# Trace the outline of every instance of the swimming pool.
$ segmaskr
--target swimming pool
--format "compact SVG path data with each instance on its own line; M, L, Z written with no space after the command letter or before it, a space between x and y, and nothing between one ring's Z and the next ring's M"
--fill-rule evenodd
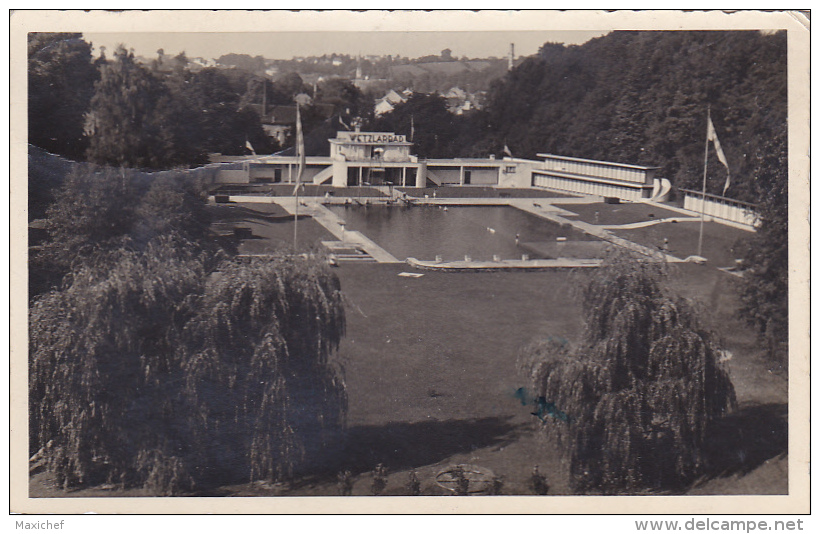
M569 226L565 227L514 208L503 206L450 206L445 209L438 206L338 206L327 206L346 222L346 229L359 231L400 260L410 257L425 260L432 260L439 256L445 261L460 260L469 255L473 260L491 260L495 254L502 259L520 259L523 254L529 254L531 258L546 257L534 251L531 245L542 243L555 243L558 237L566 237L568 242L598 240Z

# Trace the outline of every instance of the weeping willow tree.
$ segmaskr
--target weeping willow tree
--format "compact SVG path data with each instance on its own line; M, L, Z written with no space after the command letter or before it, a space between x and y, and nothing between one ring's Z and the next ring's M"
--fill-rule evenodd
M712 424L735 406L734 388L720 358L721 352L714 335L701 324L692 305L664 288L665 264L616 251L580 291L585 326L581 342L573 347L551 341L539 342L526 349L528 368L536 395L566 417L546 417L543 424L548 435L554 437L568 454L572 489L577 492L623 493L676 488L693 480L705 467L704 447Z
M264 479L278 480L311 462L322 447L328 445L344 424L346 398L340 370L330 361L345 328L338 280L317 259L282 256L269 262L243 265L227 260L216 266L213 255L171 238L158 238L141 251L118 251L78 270L64 286L37 299L30 309L30 433L32 453L37 451L62 487L108 483L149 488L154 494L171 495L220 483Z
M244 462L247 477L253 480L280 480L304 469L307 463L318 465L320 451L328 452L339 440L345 421L347 401L341 370L331 359L344 333L345 319L338 278L330 275L323 264L312 259L282 255L271 260L227 264L213 277L199 305L199 312L187 326L188 346L192 349L186 359L186 393L199 421L194 440L201 443L199 464L216 469Z
M117 251L81 267L65 284L65 290L53 291L34 301L30 311L30 361L29 370L30 432L33 449L40 449L49 469L63 488L106 482L127 486L147 484L170 494L191 485L190 477L185 471L184 458L190 445L185 437L187 414L178 386L184 375L179 349L185 325L193 312L194 297L203 291L205 261L191 248L180 247L172 238L163 238L152 244L144 253Z

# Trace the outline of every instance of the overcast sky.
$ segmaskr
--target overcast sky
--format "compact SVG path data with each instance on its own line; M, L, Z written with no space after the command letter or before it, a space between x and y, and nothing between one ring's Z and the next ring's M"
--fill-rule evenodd
M103 45L110 53L120 43L134 49L137 55L153 57L161 47L166 54L175 55L183 51L190 57L217 58L223 54L238 53L263 56L269 59L287 59L300 56L317 56L334 53L354 55L399 55L412 58L428 55L437 55L445 48L451 49L453 56L476 58L495 56L507 57L510 43L515 43L515 56L533 55L544 42L560 42L568 44L581 44L604 33L600 31L533 31L456 31L444 32L416 31L398 32L394 31L338 32L334 31L213 33L84 33L84 38L93 44L96 56Z

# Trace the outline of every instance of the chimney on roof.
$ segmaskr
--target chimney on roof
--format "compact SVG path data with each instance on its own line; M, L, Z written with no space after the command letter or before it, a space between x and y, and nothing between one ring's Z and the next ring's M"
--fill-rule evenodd
M514 43L510 43L510 48L508 60L508 70L512 70L514 63Z

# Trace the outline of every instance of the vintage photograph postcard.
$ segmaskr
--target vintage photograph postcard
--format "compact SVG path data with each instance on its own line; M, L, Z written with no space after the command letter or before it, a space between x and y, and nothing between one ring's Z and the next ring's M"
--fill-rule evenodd
M11 513L249 514L254 513L801 514L809 512L809 19L806 13L781 11L27 11L11 12Z

